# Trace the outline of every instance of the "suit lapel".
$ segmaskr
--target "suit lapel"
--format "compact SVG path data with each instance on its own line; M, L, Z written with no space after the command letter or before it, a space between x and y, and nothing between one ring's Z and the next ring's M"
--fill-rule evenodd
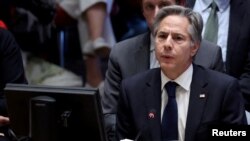
M186 7L193 8L195 3L195 0L186 0Z
M153 69L154 71L151 76L146 83L146 87L144 91L145 95L145 103L148 114L148 122L149 138L152 140L161 140L161 83L160 70L158 67L157 69ZM155 117L150 117L149 114L153 114L154 116Z
M190 141L194 140L195 134L196 131L201 121L207 97L208 97L207 93L207 89L206 74L205 76L203 72L204 70L200 68L199 69L196 65L192 65L194 66L193 78L192 79L190 96L189 103L187 119L186 123L185 140L186 141Z
M242 25L243 20L243 16L245 13L245 9L250 8L248 7L243 8L245 7L243 6L249 6L245 4L244 5L244 0L231 0L230 3L230 9L229 26L228 38L227 49L227 62L232 62L230 60L230 56L232 56L232 53L234 49L234 47L237 47L237 44L236 44L239 37L240 36L241 26L238 25ZM228 68L228 63L227 64L226 64Z
M137 45L141 46L135 50L134 55L133 54L134 60L136 62L131 62L136 64L136 72L139 72L144 71L149 69L150 59L150 34L149 32L145 34L144 35L140 40L141 40L143 41L138 41L138 43L142 43Z

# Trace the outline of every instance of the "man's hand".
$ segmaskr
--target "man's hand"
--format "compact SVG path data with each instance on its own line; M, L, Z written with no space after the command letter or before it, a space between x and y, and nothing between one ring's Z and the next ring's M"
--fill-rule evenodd
M6 125L10 123L8 122L10 122L8 117L0 116L0 126Z

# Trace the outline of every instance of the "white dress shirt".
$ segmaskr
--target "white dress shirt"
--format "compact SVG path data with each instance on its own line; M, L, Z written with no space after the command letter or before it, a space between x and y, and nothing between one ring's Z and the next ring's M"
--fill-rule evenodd
M158 68L160 66L158 60L156 59L155 50L155 44L153 35L151 33L150 40L150 69L154 68Z
M221 47L222 51L222 56L224 63L226 60L227 45L228 37L229 20L230 8L230 0L214 0L218 7L219 9L218 13L217 11L219 25L218 30L218 40L217 45L219 45ZM206 27L206 23L210 13L211 9L209 6L212 2L213 0L196 0L193 10L201 14L202 18L203 18L204 26L202 35L204 35L205 27Z
M166 104L167 106L168 97L167 92L164 87L165 85L168 81L172 81L176 82L179 86L176 87L176 99L178 110L178 125L179 141L184 141L185 139L185 131L187 115L189 103L190 91L190 87L192 79L193 73L193 65L191 64L187 70L181 74L178 78L174 80L170 80L167 76L166 77L162 71L161 74L161 87L162 93L161 98L161 120L163 115L163 114Z

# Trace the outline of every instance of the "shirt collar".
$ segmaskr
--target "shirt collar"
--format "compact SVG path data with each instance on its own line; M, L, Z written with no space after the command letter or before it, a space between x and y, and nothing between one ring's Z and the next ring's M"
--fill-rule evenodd
M190 89L191 82L193 74L193 65L191 64L186 71L183 72L179 77L174 80L169 79L161 70L161 89L162 91L164 87L167 82L172 81L176 82L176 83L187 91L191 90Z
M152 34L150 34L150 52L154 50L155 48L154 38Z
M221 12L227 9L230 4L230 0L214 0L218 7L220 12ZM209 8L210 4L214 1L212 0L202 0L198 1L200 0L196 1L201 3L200 4L202 11L204 11Z

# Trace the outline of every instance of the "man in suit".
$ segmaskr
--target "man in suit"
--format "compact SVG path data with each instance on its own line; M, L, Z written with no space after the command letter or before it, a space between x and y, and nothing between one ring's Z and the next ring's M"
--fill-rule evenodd
M207 140L211 133L210 126L217 124L239 125L244 124L245 116L243 100L237 79L220 72L204 68L193 63L193 59L197 52L200 46L202 28L201 17L198 13L194 12L190 9L179 6L173 5L161 9L155 19L154 25L152 29L155 43L156 58L159 61L160 67L143 72L126 79L122 81L120 97L117 112L117 125L116 123L117 138L120 140L125 138L134 140L140 138L140 140L157 141L164 140L165 133L162 124L165 119L165 113L164 109L168 106L172 97L168 96L170 92L164 88L166 83L173 82L177 84L176 91L174 98L177 108L176 127L177 125L177 137L173 140L188 141L202 141ZM173 130L175 128L167 128L165 131ZM167 112L171 117L172 113Z
M217 44L222 47L223 60L225 64L226 73L230 75L239 79L240 87L246 102L245 105L247 110L250 111L250 52L250 43L249 39L250 35L250 21L249 17L250 11L249 6L250 8L250 0L223 0L225 1L218 0L214 0L217 5L219 10L218 16L219 24L218 30L218 40ZM205 25L206 23L206 16L210 9L206 7L206 10L203 10L205 6L212 2L211 0L187 0L187 6L192 8L196 11L202 15ZM203 12L200 12L201 9Z
M159 67L158 61L155 59L154 44L152 38L151 32L147 32L149 33L142 34L119 43L114 46L111 51L106 76L104 90L104 94L102 97L104 117L105 116L106 127L108 131L114 130L116 109L117 109L117 103L119 95L121 81L125 78L129 77L152 68ZM194 60L195 63L214 70L223 71L223 64L220 47L217 46L207 41L202 40L201 46ZM142 0L141 2L143 14L148 24L150 30L151 30L152 26L155 16L159 9L165 6L176 4L176 0Z
M9 124L9 119L8 119L6 103L4 93L4 88L7 83L22 83L26 84L27 82L25 76L21 54L21 53L20 49L13 36L8 30L1 28L0 29L0 123L1 129L0 127L0 132L6 132L5 128L6 127L4 126ZM2 140L2 138L0 135L0 139Z
M21 54L21 53L20 49L13 36L8 30L1 28L0 29L0 76L0 99L1 101L4 97L3 89L7 83L27 83L25 76ZM0 103L0 115L6 115L7 113L5 103L1 102Z

